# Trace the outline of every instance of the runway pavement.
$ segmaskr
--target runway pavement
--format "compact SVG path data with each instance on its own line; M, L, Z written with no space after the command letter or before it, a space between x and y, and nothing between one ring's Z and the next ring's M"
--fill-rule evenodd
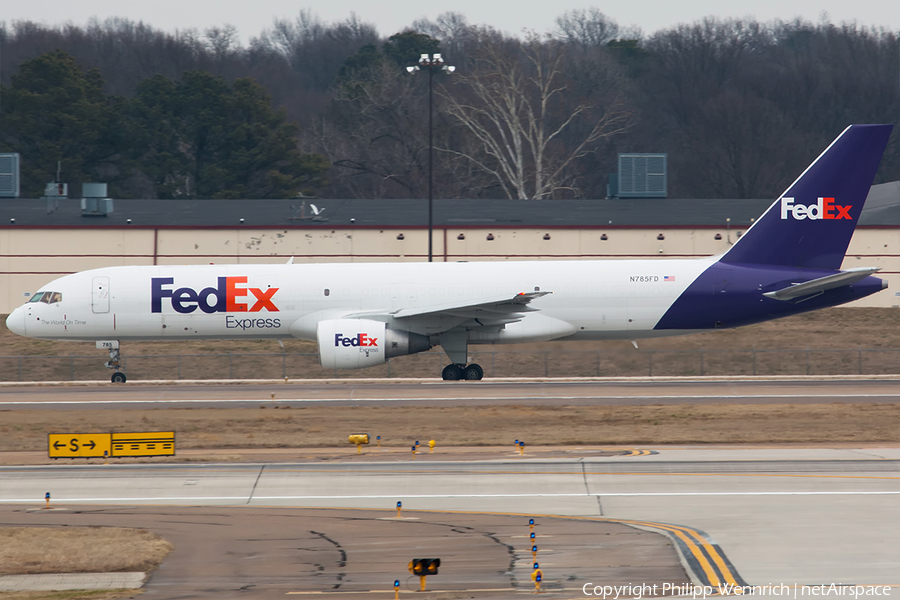
M533 564L532 545L539 544L538 559L546 576L542 587L552 597L575 597L587 581L621 586L639 580L649 585L689 585L689 580L669 539L650 530L608 521L537 517L533 543L526 518L520 516L408 511L398 519L393 511L335 510L258 507L188 507L166 506L138 507L78 506L66 511L23 511L0 507L0 521L21 524L138 527L155 531L176 547L146 584L147 598L275 598L324 594L334 598L393 597L393 582L399 579L404 599L420 588L419 578L409 573L406 565L414 558L441 558L438 574L428 577L426 584L433 594L414 594L421 598L475 597L509 598L534 589L530 576Z
M0 467L0 515L21 517L50 490L54 504L79 514L145 514L155 506L162 512L189 507L205 515L253 520L254 511L270 510L281 516L302 509L390 510L401 500L405 511L456 511L449 514L480 514L478 530L488 532L510 514L621 521L666 534L679 549L694 582L732 577L753 585L844 583L900 586L900 448L713 448L644 446L658 453L611 453L595 448L576 448L541 454L542 460L512 455L469 461L475 453L450 460L380 461L376 453L364 462L323 463L311 452L307 462L262 462L254 464L217 464ZM480 382L387 381L246 382L239 384L0 386L0 409L90 409L255 406L272 399L295 406L414 405L470 406L498 404L532 405L737 404L900 403L900 385L893 379L800 378L791 380L484 381ZM190 586L191 594L175 595L157 588L156 597L200 597L209 580L190 581L186 574L179 585ZM381 535L367 519L357 519L358 535L375 540ZM498 580L478 574L468 584L492 589ZM443 515L440 522L464 530L461 518ZM611 577L591 574L590 561L575 579ZM560 581L558 594L585 597ZM636 569L633 584L649 572ZM294 584L277 587L282 596ZM239 573L256 572L242 566Z
M600 518L678 525L706 533L730 560L736 575L751 585L840 583L900 585L900 448L771 450L682 448L660 450L658 455L639 457L603 457L542 460L515 459L473 462L402 462L354 464L255 464L8 467L0 469L0 507L36 505L49 490L54 503L74 510L87 505L119 506L300 507L374 509L390 511L399 500L408 511L426 510Z
M900 403L900 383L896 379L832 378L811 377L787 380L665 380L567 381L563 380L452 382L429 380L362 381L358 380L222 383L152 385L145 383L43 386L37 385L0 385L0 409L29 408L60 410L92 408L97 409L188 407L254 407L273 398L280 403L301 406L319 405L340 406L383 404L393 406L418 405L465 406L513 404L520 405L620 405L728 403L743 404L790 403L794 404L845 403Z

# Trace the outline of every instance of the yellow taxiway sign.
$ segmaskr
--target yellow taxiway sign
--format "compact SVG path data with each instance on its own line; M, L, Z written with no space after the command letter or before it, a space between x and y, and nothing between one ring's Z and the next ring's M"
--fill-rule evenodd
M112 456L119 457L129 456L134 457L163 456L175 456L175 431L166 432L112 433Z
M49 434L48 445L48 457L53 458L81 458L102 457L111 455L111 433L65 433L63 434Z
M48 457L53 458L78 458L131 457L175 456L175 431L160 432L95 433L70 433L48 434Z

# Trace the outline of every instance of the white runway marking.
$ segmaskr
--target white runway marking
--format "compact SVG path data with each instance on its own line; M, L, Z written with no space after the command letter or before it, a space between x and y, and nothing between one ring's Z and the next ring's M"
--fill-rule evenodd
M374 495L264 496L252 496L249 500L253 501L270 500L341 500L364 499L398 499L481 498L552 498L575 497L667 497L690 496L855 496L900 495L900 490L895 491L783 491L761 492L654 492L597 494L572 493L498 494L408 494ZM248 497L214 497L173 496L166 497L79 498L53 498L54 503L137 502L183 501L188 502L213 501L233 501L248 502ZM0 499L4 503L33 503L37 501L33 498L26 499Z
M439 398L427 397L393 398L281 398L273 400L267 398L253 399L175 399L63 401L10 401L0 402L0 406L45 405L91 405L114 404L144 404L251 403L269 402L284 403L324 403L347 402L444 402L461 400L474 401L500 401L551 400L565 401L597 399L602 400L681 400L716 399L794 399L831 397L840 398L899 398L900 394L821 394L766 394L744 395L680 395L634 396L515 396Z

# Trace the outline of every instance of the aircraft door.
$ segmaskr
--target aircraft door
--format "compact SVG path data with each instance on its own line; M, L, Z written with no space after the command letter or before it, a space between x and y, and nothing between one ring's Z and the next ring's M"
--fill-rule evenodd
M92 312L96 314L105 314L109 312L109 277L103 276L99 276L92 279Z

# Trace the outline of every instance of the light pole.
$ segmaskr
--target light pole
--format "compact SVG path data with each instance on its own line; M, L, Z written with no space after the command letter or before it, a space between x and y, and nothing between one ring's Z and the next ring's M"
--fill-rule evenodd
M437 53L431 55L422 53L417 65L407 67L407 71L412 74L426 67L429 75L428 82L429 95L428 104L428 136L429 140L428 169L428 261L433 262L433 75L436 68L448 73L452 73L456 67L445 64L441 54Z

